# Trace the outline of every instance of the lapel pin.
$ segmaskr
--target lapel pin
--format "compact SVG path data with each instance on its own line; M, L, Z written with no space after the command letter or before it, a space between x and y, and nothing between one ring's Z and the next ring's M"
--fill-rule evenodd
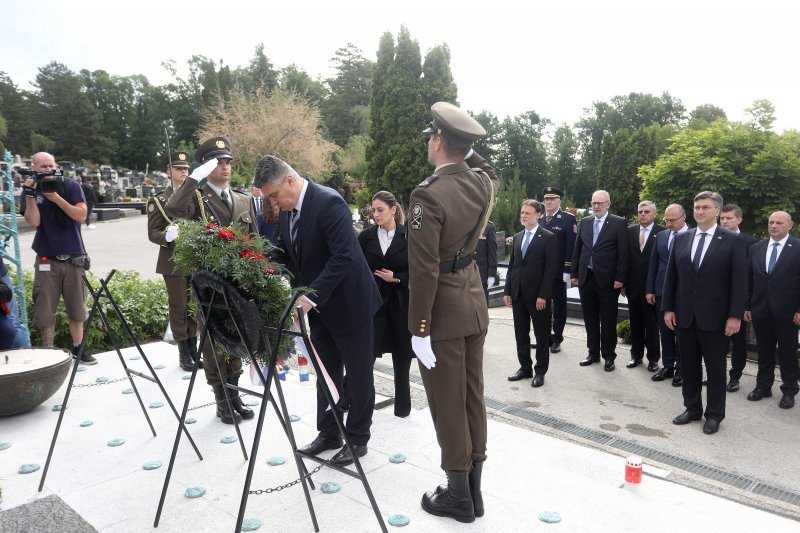
M716 237L721 240L722 238L721 234L720 236Z

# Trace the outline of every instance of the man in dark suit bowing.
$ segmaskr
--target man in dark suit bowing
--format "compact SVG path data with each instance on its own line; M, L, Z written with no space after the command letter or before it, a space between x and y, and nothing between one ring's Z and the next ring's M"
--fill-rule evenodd
M516 381L533 376L532 387L542 387L549 364L550 327L551 323L550 299L553 286L552 280L558 275L560 265L556 238L553 233L539 226L538 222L544 211L544 207L537 200L524 200L520 210L520 221L525 229L514 236L511 257L509 261L503 300L505 305L512 308L518 358L520 366L516 372L508 377L508 381ZM536 339L536 365L532 368L530 341L530 332L531 322Z
M310 288L313 292L297 302L309 316L311 338L335 386L342 392L343 366L347 373L350 405L346 423L346 432L359 457L366 454L374 405L373 360L373 316L382 303L376 284L357 242L349 209L337 192L304 179L288 164L275 156L267 155L258 162L253 185L259 188L271 204L280 207L279 228L273 259L288 266L293 275L293 284ZM317 379L317 419L318 437L301 451L314 455L342 446L342 438L323 392L324 380ZM344 466L354 462L350 450L344 445L331 461L331 465Z
M777 211L770 216L768 223L770 239L758 242L751 247L748 260L749 290L748 309L744 314L745 321L752 321L756 335L759 367L756 388L747 396L748 400L755 401L772 396L771 390L774 380L776 345L782 381L781 390L783 394L778 406L787 410L794 406L794 397L798 392L798 328L800 320L800 240L788 235L793 225L789 212Z
M648 362L647 369L651 372L657 372L660 353L656 308L646 301L646 285L650 259L658 233L666 228L655 223L657 208L653 202L647 200L639 203L637 210L639 223L629 227L629 270L628 280L624 288L630 314L631 338L631 358L626 368L635 368L641 364L646 351Z
M697 228L676 236L670 256L665 280L663 305L665 322L670 329L676 329L681 350L683 379L682 389L686 410L672 421L678 426L703 418L702 385L702 362L705 361L708 385L703 433L715 434L725 416L725 378L727 338L739 331L747 296L745 251L738 237L716 223L723 203L721 194L705 190L694 197L694 212Z
M662 381L672 377L672 386L677 387L682 385L680 348L678 344L675 332L666 325L663 318L663 289L669 258L674 242L675 236L690 229L686 222L686 214L684 208L678 204L671 204L665 209L664 220L667 231L658 234L650 258L650 263L648 269L646 287L646 299L649 304L655 307L660 335L663 367L650 378L654 381Z
M573 254L571 276L572 286L579 285L580 297L587 337L588 356L579 363L583 367L599 361L601 354L605 361L603 370L610 372L614 370L615 350L617 341L616 326L619 293L628 278L628 240L627 225L624 218L608 213L611 203L609 192L602 190L593 192L591 200L593 214L581 220Z
M731 348L731 367L729 373L729 382L725 389L729 392L735 392L739 390L740 386L739 382L746 364L747 352L746 346L747 332L747 323L746 321L741 324L740 330L730 338L729 345ZM741 208L735 204L727 204L722 207L722 211L720 215L720 225L724 228L740 236L740 238L745 249L745 255L748 256L750 246L759 241L757 238L743 232L738 228L742 222L743 214Z

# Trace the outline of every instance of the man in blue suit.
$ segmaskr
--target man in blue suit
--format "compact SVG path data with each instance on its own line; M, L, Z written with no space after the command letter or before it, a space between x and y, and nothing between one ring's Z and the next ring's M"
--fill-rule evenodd
M253 185L259 188L271 204L280 208L278 237L272 259L287 266L293 273L293 284L310 288L314 292L300 298L298 303L309 316L311 339L338 391L342 391L343 366L347 373L350 406L345 429L358 457L366 455L374 406L373 357L373 332L372 317L383 303L376 284L356 239L348 206L337 192L304 179L288 164L275 156L267 155L258 162ZM312 455L342 447L342 438L323 392L324 382L321 378L317 380L317 418L318 438L301 450ZM353 463L351 451L345 446L331 460L332 465L343 466Z
M663 291L664 321L670 329L676 329L682 357L684 412L672 420L675 425L683 425L701 419L705 413L704 434L715 434L725 416L725 389L726 351L728 338L739 330L747 297L746 255L741 239L735 234L719 226L717 222L723 203L721 194L704 190L694 197L694 212L697 228L676 236L670 256ZM705 360L708 384L706 409L704 413L702 398L702 364Z
M745 321L752 321L756 335L759 367L756 388L746 397L751 401L758 401L765 397L771 397L774 378L776 346L782 381L781 389L783 396L779 403L779 408L788 409L794 406L794 397L798 392L798 363L797 354L800 317L800 241L788 234L793 225L789 212L777 211L770 216L768 223L770 239L753 244L749 249L749 294L747 310L744 316Z
M682 386L680 349L678 345L675 332L666 325L662 308L664 279L666 274L670 252L674 243L675 236L690 229L686 223L686 214L684 208L678 204L671 204L665 209L664 220L666 230L656 235L656 241L651 255L646 284L646 299L648 303L656 308L661 344L663 368L650 378L654 381L662 381L672 377L672 385L676 387Z

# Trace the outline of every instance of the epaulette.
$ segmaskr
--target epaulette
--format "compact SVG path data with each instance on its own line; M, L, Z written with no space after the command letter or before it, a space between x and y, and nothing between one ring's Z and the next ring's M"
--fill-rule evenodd
M430 176L417 185L417 187L426 187L438 179L439 176L434 174Z

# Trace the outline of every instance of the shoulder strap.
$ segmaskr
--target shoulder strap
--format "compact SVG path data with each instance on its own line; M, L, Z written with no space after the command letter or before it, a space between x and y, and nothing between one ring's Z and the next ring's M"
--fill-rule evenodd
M456 253L456 261L463 255L466 248L476 235L482 235L484 232L489 220L494 202L494 189L487 174L481 169L473 167L472 171L481 179L481 183L485 188L488 183L488 201L484 206L481 215L478 219L478 222L459 251Z
M202 194L199 189L195 189L195 195L197 200L200 213L202 221L207 224L208 222L207 216L205 211L204 202ZM209 208L219 223L219 218L214 211L212 206L209 203Z
M173 223L166 213L161 204L155 196L150 196L148 200L148 202L153 201L156 206L161 214L169 225Z

